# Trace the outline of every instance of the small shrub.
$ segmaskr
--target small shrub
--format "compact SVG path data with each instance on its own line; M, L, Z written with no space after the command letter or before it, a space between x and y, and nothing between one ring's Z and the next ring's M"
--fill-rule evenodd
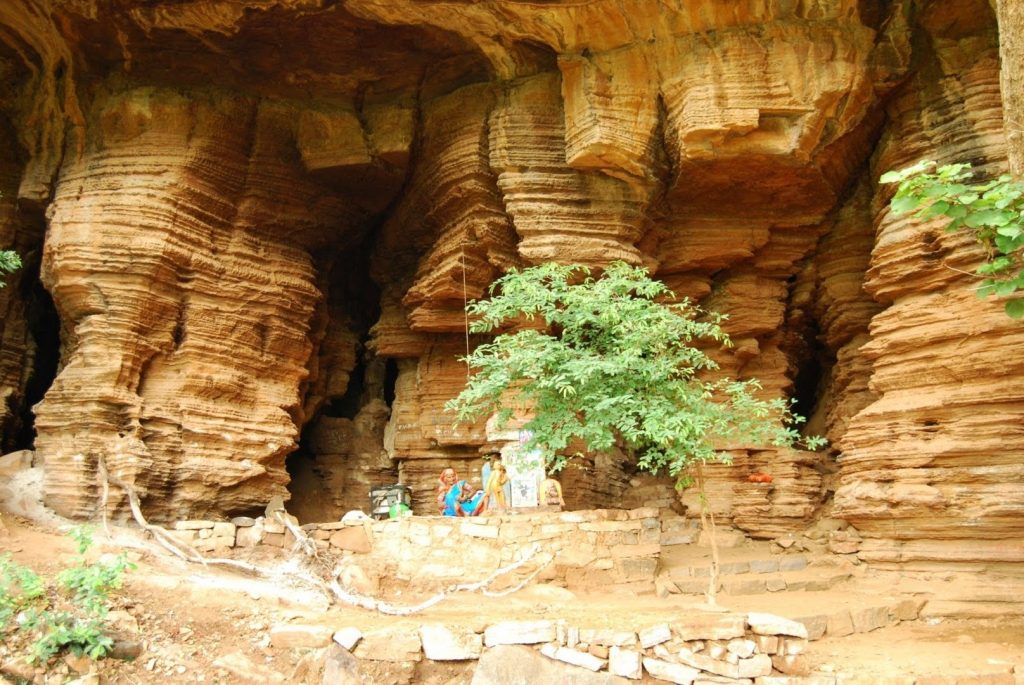
M45 663L65 650L99 660L113 649L113 640L107 633L106 621L111 593L122 586L124 573L135 568L122 553L112 561L88 562L85 555L92 543L91 533L85 528L75 528L69 535L77 541L79 555L74 565L61 571L54 579L45 579L30 569L16 564L9 555L0 556L0 635L14 635L31 641L28 647L29 660L34 663Z

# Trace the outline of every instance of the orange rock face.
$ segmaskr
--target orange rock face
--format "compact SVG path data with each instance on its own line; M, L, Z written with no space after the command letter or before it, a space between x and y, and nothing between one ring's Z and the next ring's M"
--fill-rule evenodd
M923 222L892 215L882 203L889 197L884 189L876 193L874 222L876 237L864 289L887 307L872 317L867 341L856 353L871 365L869 391L876 399L851 418L842 438L841 484L836 493L836 515L846 517L865 535L862 557L878 562L1020 561L997 540L1019 539L1024 525L1020 431L1016 428L1024 394L1019 356L1004 354L1024 343L1024 327L1003 315L1001 302L980 300L972 292L977 283L971 273L982 257L980 249L964 237L945 233L940 222ZM944 18L934 14L924 17L937 49L906 91L889 104L891 123L879 148L875 169L899 168L918 158L934 158L945 164L957 160L987 160L985 171L997 172L1004 165L1005 153L998 85L998 55L990 21L964 22L952 36Z
M765 397L794 397L812 432L829 437L829 452L782 451L762 445L722 444L733 466L709 466L705 474L714 511L758 538L801 530L835 489L835 510L861 530L861 555L876 561L936 561L953 550L985 560L1006 557L1002 540L1024 528L1017 416L1023 401L1016 350L1024 333L992 303L974 299L969 272L982 256L967 240L888 211L878 174L923 158L982 161L993 172L1005 157L995 21L987 2L942 0L922 7L848 0L812 3L595 1L570 3L450 2L423 0L125 2L118 9L70 0L11 0L0 7L1 138L15 151L0 164L0 237L26 255L28 267L0 296L5 448L34 446L46 467L45 501L63 514L88 518L98 508L97 459L138 489L147 512L157 519L249 512L278 494L310 499L303 511L331 517L365 504L368 488L401 480L412 487L416 512L432 513L437 475L446 465L478 478L483 454L506 450L518 437L485 421L457 427L443 407L466 383L461 355L483 340L466 335L465 305L507 270L551 260L601 266L617 259L646 266L678 293L726 315L733 347L709 350L727 376L760 379ZM589 455L561 479L570 508L632 506L671 503L671 481L640 478L628 456ZM31 265L38 263L56 311L48 310Z
M293 450L303 418L301 389L313 348L311 321L321 295L307 244L350 218L343 202L320 197L322 190L300 177L279 143L288 130L287 110L260 106L252 100L189 101L173 93L144 89L124 93L97 104L95 138L76 161L65 164L56 185L43 259L43 280L54 297L62 321L63 364L43 403L36 407L37 448L46 461L46 500L58 513L88 516L95 505L95 463L102 454L109 468L136 485L144 502L155 498L167 512L223 511L253 506L276 493L285 494L284 457Z

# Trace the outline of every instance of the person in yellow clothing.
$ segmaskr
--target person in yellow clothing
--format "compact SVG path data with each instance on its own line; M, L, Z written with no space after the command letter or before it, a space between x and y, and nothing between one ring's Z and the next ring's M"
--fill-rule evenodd
M505 485L508 481L508 477L506 469L503 463L496 459L485 487L485 492L488 499L488 508L492 508L500 510L507 510L508 504L505 495Z

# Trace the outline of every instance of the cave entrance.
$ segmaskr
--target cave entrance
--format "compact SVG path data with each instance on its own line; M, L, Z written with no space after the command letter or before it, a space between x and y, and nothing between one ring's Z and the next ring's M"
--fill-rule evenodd
M380 478L394 478L382 475L390 464L382 457L384 429L394 400L398 370L396 362L376 357L367 350L371 328L380 318L380 290L369 274L370 250L373 234L372 230L361 247L319 267L326 277L324 308L328 321L319 351L318 378L307 390L317 407L303 426L298 449L285 460L291 497L287 509L304 523L336 520L347 511L358 508L368 512L368 486Z
M289 478L287 488L290 494L290 498L287 509L289 513L297 517L301 524L330 521L338 519L330 492L322 475L318 473L316 457L302 440L298 449L286 458L286 468Z
M811 425L823 391L823 383L832 364L829 351L821 341L817 322L813 321L808 325L804 340L806 352L798 369L794 384L793 399L795 412L808 420L804 427L811 433L816 432Z
M22 396L13 398L9 410L14 419L12 428L4 437L4 452L25 449L33 449L36 436L32 407L42 400L56 377L60 359L60 319L52 299L40 280L40 268L42 245L41 238L37 246L23 253L23 271L17 285L17 296L24 304L25 325L34 351ZM38 220L40 227L39 234L41 237L43 221L41 216Z

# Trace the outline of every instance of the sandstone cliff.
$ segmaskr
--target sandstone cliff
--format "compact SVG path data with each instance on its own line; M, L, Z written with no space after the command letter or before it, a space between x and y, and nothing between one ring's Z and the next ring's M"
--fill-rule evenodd
M450 463L472 476L483 452L503 449L514 436L497 434L486 424L454 427L442 404L461 389L467 371L457 358L478 341L465 335L464 304L507 269L552 259L601 265L617 258L646 266L678 292L728 315L734 349L712 351L728 375L761 378L766 396L790 396L833 445L827 453L780 452L757 445L728 445L735 467L711 469L709 485L717 511L758 537L805 527L826 497L837 468L836 510L862 531L865 557L880 561L933 561L956 553L965 559L1020 560L1006 540L1024 527L1019 416L1024 400L1015 349L1024 333L993 303L974 299L969 271L981 256L966 240L888 212L878 174L922 157L979 162L995 171L1005 160L995 16L984 0L759 2L612 0L561 2L378 0L171 1L9 0L0 7L1 134L13 151L0 168L0 238L40 261L52 313L28 269L0 294L4 311L0 379L7 402L5 447L33 445L46 467L46 501L61 513L88 518L98 509L97 458L136 486L153 518L244 512L317 481L326 515L361 505L369 486L401 479L413 486L417 511L429 512L437 471ZM566 479L570 506L618 506L629 500L633 465L613 455L597 455ZM55 371L34 361L41 354L60 363L43 401L30 410ZM747 474L772 473L773 484L746 483Z

